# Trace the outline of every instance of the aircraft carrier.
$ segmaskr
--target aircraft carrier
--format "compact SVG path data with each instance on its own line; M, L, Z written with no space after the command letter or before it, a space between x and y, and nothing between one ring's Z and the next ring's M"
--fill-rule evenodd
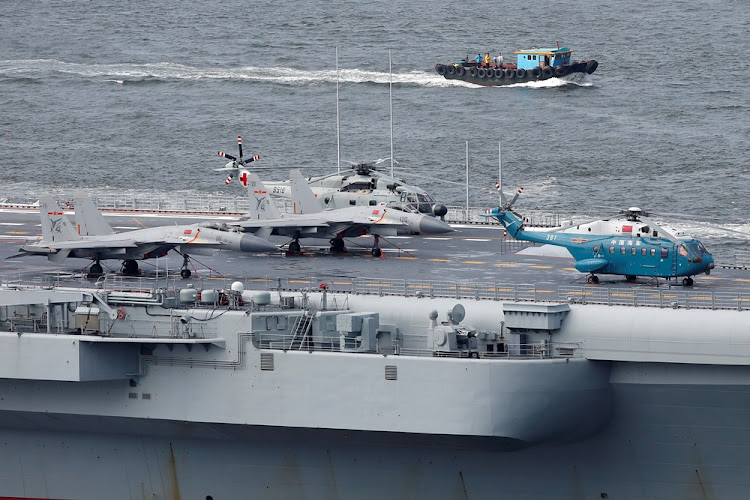
M186 280L179 278L180 256L142 263L142 277L124 278L115 271L95 280L87 278L84 260L54 264L40 258L2 260L0 295L0 498L68 499L407 498L702 499L745 498L750 474L750 271L719 263L710 276L698 276L694 287L642 279L632 283L614 275L590 286L569 260L509 240L497 225L453 224L455 232L440 237L406 236L385 239L383 258L370 257L371 238L350 239L348 255L330 255L326 242L306 241L302 257L224 252L194 260L194 276ZM6 208L0 211L0 259L13 255L25 238L39 233L38 213L30 208ZM107 214L117 231L194 220L195 215L113 212Z

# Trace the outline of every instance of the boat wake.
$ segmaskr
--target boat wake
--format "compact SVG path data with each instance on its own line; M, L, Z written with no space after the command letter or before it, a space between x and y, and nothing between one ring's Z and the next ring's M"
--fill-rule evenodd
M50 59L0 61L0 75L9 78L29 78L34 79L54 77L56 75L78 76L88 78L100 78L107 83L124 84L144 82L172 82L176 80L226 80L275 83L290 85L313 85L337 82L336 69L313 70L285 67L242 66L233 68L219 67L198 67L168 62L140 64L130 63L104 64L94 64L72 63ZM391 75L387 72L372 71L357 69L339 69L338 81L342 83L364 83L387 84L391 81L395 84L401 84L430 87L444 87L467 84L463 82L449 82L438 75L423 71L395 72Z
M75 76L98 79L105 83L126 84L169 82L180 81L221 80L275 83L285 85L317 85L337 82L336 69L313 70L285 67L242 66L233 68L219 67L199 67L167 62L139 64L131 63L97 64L72 63L51 59L0 61L0 76L8 78L24 78L37 79L52 78L56 75ZM339 69L338 79L339 83L366 83L387 85L391 81L395 84L423 87L478 87L473 84L456 80L447 80L434 72L414 71L393 73L355 69ZM564 77L544 81L515 84L506 87L545 88L558 87L570 84L591 86L590 80L580 82Z
M544 80L513 84L504 86L508 88L520 87L525 88L552 88L563 87L568 85L572 85L584 87L590 87L594 85L590 75L577 73L565 76L560 78L554 77Z

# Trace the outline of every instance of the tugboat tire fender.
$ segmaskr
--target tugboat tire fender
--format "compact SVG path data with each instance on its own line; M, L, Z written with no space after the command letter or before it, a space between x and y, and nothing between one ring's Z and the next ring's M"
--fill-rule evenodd
M487 75L486 70L482 68L478 68L480 69L477 69L476 74L479 78L485 78Z
M457 69L455 66L451 65L450 65L446 67L447 73L447 74L452 75L456 73ZM438 71L439 73L439 70Z
M436 70L438 74L443 75L445 75L447 71L447 69L445 65L441 64L437 64L435 67Z
M530 75L534 78L537 79L540 77L542 72L540 68L539 67L535 67L529 71Z
M496 69L495 68L494 73L495 78L502 79L504 78L505 74L504 70L502 69Z
M520 68L516 70L516 77L520 79L526 77L526 70L522 68Z
M559 66L554 68L554 72L555 76L559 77L564 76L567 72L565 67L563 66Z
M548 66L547 66L541 70L542 74L544 78L551 78L553 75L553 69Z
M465 73L465 69L463 66L459 66L455 68L455 71L456 75L461 76L463 76Z
M511 69L505 69L505 77L508 79L514 79L516 75L516 74L515 70Z
M586 73L591 74L596 70L598 66L598 62L596 60L592 60L587 63L586 68Z
M477 68L470 68L469 72L470 76L477 76L478 71Z

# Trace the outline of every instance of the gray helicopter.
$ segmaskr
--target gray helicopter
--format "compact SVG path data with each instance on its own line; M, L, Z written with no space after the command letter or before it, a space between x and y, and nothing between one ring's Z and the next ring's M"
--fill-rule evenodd
M324 209L337 209L355 206L376 206L384 203L389 207L405 211L443 217L448 213L445 204L439 203L423 189L412 185L378 170L373 163L361 163L341 171L321 176L307 178L307 182ZM248 169L247 164L260 158L256 155L248 159L243 159L241 138L238 135L239 157L235 157L220 151L218 155L231 160L225 167L213 170L227 172L226 185L236 180L246 188L248 180ZM272 196L291 199L290 180L264 183Z

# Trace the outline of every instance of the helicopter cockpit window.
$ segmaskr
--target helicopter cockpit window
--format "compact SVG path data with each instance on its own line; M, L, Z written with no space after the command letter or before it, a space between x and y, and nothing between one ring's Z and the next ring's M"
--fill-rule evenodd
M689 254L687 247L683 244L679 246L679 255L682 256L688 256Z
M708 252L704 245L700 242L695 242L689 243L687 244L689 252L695 255L703 255L708 253Z

